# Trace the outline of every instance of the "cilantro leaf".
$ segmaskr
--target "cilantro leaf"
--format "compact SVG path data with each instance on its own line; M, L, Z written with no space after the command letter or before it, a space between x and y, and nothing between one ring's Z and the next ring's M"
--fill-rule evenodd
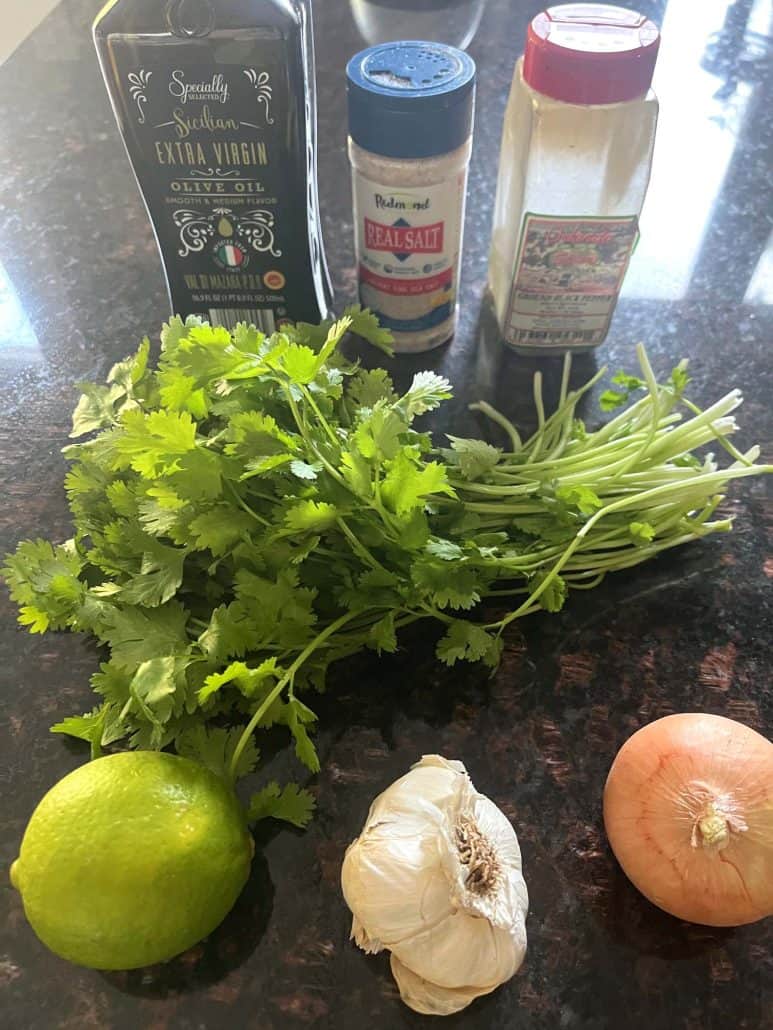
M454 464L458 466L462 475L469 481L474 481L493 469L497 464L501 455L501 450L481 440L469 439L462 439L449 434L448 438L451 442L451 452L450 457Z
M295 740L295 752L297 757L311 772L316 773L321 769L319 759L306 727L316 721L316 715L306 706L295 697L291 697L285 707L283 720L289 728Z
M360 454L369 459L377 457L389 459L394 458L400 448L400 439L407 430L407 425L401 416L392 408L388 407L384 401L379 401L373 409L362 409L360 420L353 433L354 442Z
M345 481L359 497L369 497L373 495L372 465L362 456L358 450L344 451L341 456L341 472Z
M150 610L130 605L120 608L115 607L110 611L105 629L105 638L110 643L113 659L118 665L135 666L146 660L186 652L188 648L188 639L186 631L187 613L179 602L171 601Z
M433 410L452 395L451 386L447 379L431 371L423 371L414 375L412 383L409 389L397 403L397 407L404 415L406 421L410 422L417 416Z
M687 386L691 382L687 369L687 362L683 361L673 369L670 377L669 384L676 395L681 396Z
M181 467L179 459L195 448L196 426L188 412L178 412L159 410L146 414L136 409L130 409L122 415L122 431L116 439L115 447L119 456L143 477L150 479L176 471Z
M382 486L382 496L392 511L398 514L406 514L417 508L422 508L430 495L437 494L454 495L453 488L448 484L445 467L434 461L427 462L419 466L408 450L402 449L393 460L385 462L387 473Z
M231 762L245 726L239 726L229 729L217 727L207 727L203 723L186 728L175 737L175 748L180 755L204 765L217 775L228 782L248 775L256 768L259 758L259 752L251 736L240 756L237 766L232 771Z
M611 381L615 384L620 386L628 393L646 387L645 381L639 377L625 373L624 371L620 371L613 376Z
M451 541L440 538L433 538L428 541L425 546L425 550L434 557L438 557L444 561L455 561L461 559L464 553L461 547L457 544Z
M209 403L205 390L197 385L199 381L193 376L187 375L183 370L172 365L158 374L161 401L165 408L178 412L188 411L195 419L201 420L205 418L209 411Z
M306 385L314 380L319 370L318 356L312 348L296 343L290 343L287 347L282 349L280 353L269 355L266 360L270 367L274 367L284 372L294 383Z
M189 527L193 547L198 550L209 550L215 556L224 555L231 551L236 543L248 534L255 524L251 516L229 504L217 504L198 515L190 522Z
M420 558L411 567L411 577L414 584L423 596L427 597L437 608L469 609L475 606L482 599L479 590L480 584L474 568L462 566L449 566L445 562L436 563Z
M599 497L591 488L581 485L559 487L556 491L556 497L566 505L576 509L583 514L590 515L601 508L603 504Z
M539 603L547 612L558 612L563 608L568 592L566 581L560 576L554 576L539 597ZM547 577L547 573L538 573L533 576L529 583L532 592L537 589Z
M383 652L394 653L397 649L397 639L395 629L395 613L390 611L370 627L366 645L379 653Z
M116 411L116 403L125 396L125 391L117 384L108 387L85 383L79 383L81 395L72 416L72 428L70 436L76 438L97 430L109 427L114 422Z
M397 395L394 390L392 381L386 370L378 368L370 370L359 370L351 379L348 387L347 398L353 409L366 408L372 409L380 400L391 405L397 400Z
M628 396L627 392L624 392L607 389L600 394L599 405L602 411L609 412L621 407L626 403Z
M150 339L146 336L142 341L136 353L130 356L124 360L113 365L107 376L107 383L116 384L127 394L131 394L134 388L145 376L147 370L150 348Z
M257 667L249 667L242 661L233 662L222 672L208 675L203 686L198 692L198 698L201 703L206 702L224 686L233 683L245 697L250 698L254 697L261 685L270 680L276 680L281 676L284 670L277 665L277 659L273 656L261 662Z
M500 639L493 636L482 627L475 624L459 620L452 623L436 646L436 656L447 665L452 666L459 660L474 662L482 660L494 669L500 660L502 645Z
M334 505L326 502L309 500L300 502L287 510L285 517L285 524L289 529L299 532L309 532L320 533L335 525L338 513Z
M50 629L60 629L65 627L78 610L83 600L85 589L79 578L83 563L75 548L69 545L55 547L47 541L39 539L20 543L15 553L6 557L6 563L2 571L12 598L20 607L20 624L29 626L31 632L40 633Z
M259 629L255 624L247 607L237 600L228 605L220 605L212 611L208 626L199 636L198 643L204 653L214 662L224 662L233 657L242 657L252 648L258 645L260 638Z
M392 333L381 327L376 316L368 308L362 309L358 304L346 308L343 315L350 320L350 331L357 335L382 351L390 357L393 352L392 344L393 340Z
M650 523L634 521L629 524L628 528L630 535L634 542L640 545L644 545L652 541L655 535L655 529Z
M246 820L251 824L263 818L275 818L289 823L299 828L304 828L311 820L315 806L315 800L309 792L301 789L295 784L288 784L281 791L277 782L273 781L265 787L251 796Z
M316 462L310 463L296 459L291 459L290 464L290 470L297 478L308 481L316 480L323 467L321 462Z
M140 713L152 726L150 747L162 747L162 730L173 714L179 714L182 707L177 698L179 688L183 687L186 661L178 656L167 656L148 660L140 663L130 682L129 688L131 709Z
M273 417L260 411L250 410L235 413L229 420L226 435L228 442L224 448L225 453L243 461L255 460L258 456L265 457L290 452L290 458L297 451L298 446L294 436L281 428Z
M88 742L91 747L91 759L100 757L103 732L110 706L104 703L85 715L69 717L54 725L50 729L51 733L64 734Z
M602 410L608 412L616 409L627 403L631 394L640 389L646 387L646 382L639 377L621 371L612 376L612 382L622 388L618 390L607 389L600 395L599 403Z

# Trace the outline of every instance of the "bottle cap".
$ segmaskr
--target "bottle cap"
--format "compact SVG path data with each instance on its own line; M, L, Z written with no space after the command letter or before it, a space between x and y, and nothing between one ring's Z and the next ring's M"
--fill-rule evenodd
M475 62L466 53L450 46L434 42L400 41L373 46L355 55L347 64L347 88L350 136L363 149L388 157L415 158L434 156L455 150L466 141L472 130L475 89Z
M659 30L653 22L637 12L620 7L590 3L574 3L549 8L536 16L529 25L523 62L523 78L536 91L555 99L576 104L607 104L627 101L643 96L651 86L660 40Z

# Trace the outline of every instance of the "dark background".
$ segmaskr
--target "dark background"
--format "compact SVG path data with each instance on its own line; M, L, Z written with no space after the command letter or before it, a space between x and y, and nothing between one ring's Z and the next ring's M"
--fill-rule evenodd
M771 922L731 931L682 924L653 908L628 884L608 852L599 807L605 775L622 740L646 721L679 710L703 710L732 716L769 735L773 719L770 669L773 557L769 484L759 479L734 488L722 508L737 518L735 533L705 541L573 598L564 612L512 626L502 667L492 680L479 668L440 670L432 659L431 630L416 630L394 658L360 657L338 668L318 709L322 773L312 781L320 812L307 833L261 825L253 877L231 916L207 942L163 968L112 975L77 969L50 955L29 931L18 897L3 880L0 940L0 1025L13 1030L108 1028L382 1028L430 1026L399 1003L385 957L367 958L348 942L349 918L337 884L344 849L361 826L371 798L427 751L464 760L477 786L501 805L519 832L531 901L528 956L511 983L444 1024L450 1027L582 1030L761 1030L773 1026ZM155 334L168 313L156 248L110 112L88 33L95 0L64 0L0 70L0 549L11 549L21 536L68 537L60 448L66 441L78 380L98 379L146 333ZM664 43L655 84L663 107L654 171L639 247L600 362L632 368L634 342L645 340L656 370L663 374L682 356L690 357L695 402L707 404L735 385L744 389L742 447L759 440L768 461L773 457L771 422L771 116L769 7L762 1L673 0L637 6L664 24ZM486 396L528 425L532 361L518 359L498 346L483 299L501 120L512 71L534 4L490 0L471 51L479 66L478 111L468 204L460 331L451 348L393 363L399 381L425 366L449 375L458 394L436 421L437 431L481 432L466 411L467 401ZM88 640L64 635L28 636L15 625L15 608L0 593L0 863L4 871L15 856L26 821L44 790L86 758L85 748L46 733L52 722L92 705L87 681L100 656ZM346 0L316 0L321 192L327 247L340 308L355 291L344 109L344 63L361 45ZM257 782L302 774L280 737ZM593 356L578 363L577 377L597 367ZM551 382L556 362L540 363Z

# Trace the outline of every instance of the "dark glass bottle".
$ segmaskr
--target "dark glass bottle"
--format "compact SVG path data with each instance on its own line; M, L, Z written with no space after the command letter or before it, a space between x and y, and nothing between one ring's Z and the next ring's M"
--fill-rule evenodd
M323 250L316 184L316 104L310 0L111 0L95 19L94 38L111 102L160 247L173 312L183 315L198 314L221 326L247 320L268 332L284 319L316 322L329 314L331 291Z

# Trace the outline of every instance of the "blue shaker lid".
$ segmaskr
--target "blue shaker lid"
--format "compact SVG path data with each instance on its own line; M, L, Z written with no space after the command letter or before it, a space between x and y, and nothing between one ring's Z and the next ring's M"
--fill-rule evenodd
M350 136L363 149L388 157L419 158L450 152L463 144L472 131L476 72L474 60L463 51L440 43L416 41L401 41L381 44L364 50L354 56L347 65L347 88Z

